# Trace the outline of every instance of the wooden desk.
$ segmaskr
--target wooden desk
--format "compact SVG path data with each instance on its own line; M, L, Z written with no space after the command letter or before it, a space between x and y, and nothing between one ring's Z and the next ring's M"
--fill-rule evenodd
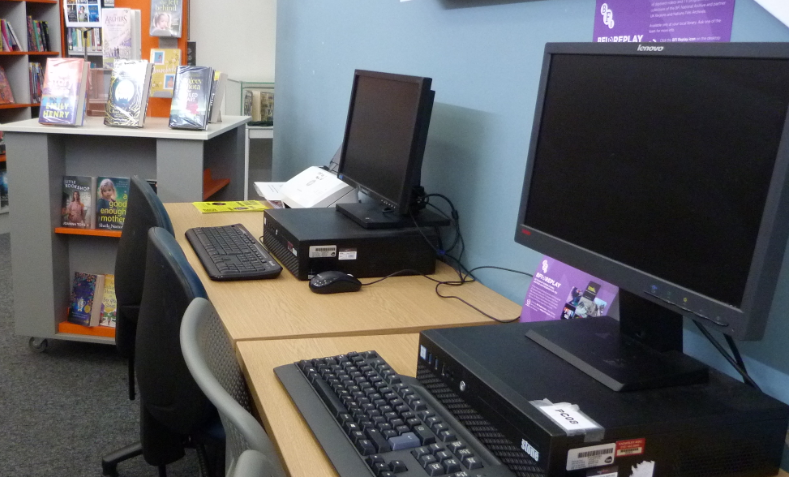
M282 459L291 477L321 477L338 475L282 386L273 371L274 367L295 362L301 359L336 355L353 351L364 351L374 349L400 374L416 376L419 333L372 336L334 337L287 340L243 341L237 343L239 352L244 364L247 380L250 384L256 406L266 429L280 451Z
M190 203L169 203L166 207L173 223L175 236L206 288L209 298L218 311L233 341L256 339L278 339L317 336L343 336L415 332L429 328L433 328L494 323L493 321L457 300L439 298L434 291L434 283L421 276L394 277L355 293L320 295L311 292L306 281L299 281L286 269L276 279L229 282L211 282L185 236L186 229L198 226L211 226L241 223L252 233L259 237L263 230L263 214L256 212L202 214ZM493 316L502 319L512 319L520 314L520 306L478 283L473 283L459 287L442 287L443 294L458 295ZM436 279L451 280L456 276L449 266L437 262Z
M363 351L374 349L400 374L415 376L417 362L419 333L378 336L336 337L267 341L244 341L238 343L238 350L244 363L247 380L251 387L256 406L268 433L272 436L291 477L337 477L335 470L274 373L272 368L295 362L301 359L335 355L352 351ZM788 477L787 472L780 471L776 477Z

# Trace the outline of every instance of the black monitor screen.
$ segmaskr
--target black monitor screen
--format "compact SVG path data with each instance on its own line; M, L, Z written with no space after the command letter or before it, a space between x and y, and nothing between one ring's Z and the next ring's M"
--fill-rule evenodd
M568 49L548 55L534 131L519 225L541 233L562 249L566 244L573 248L572 264L607 263L588 272L605 274L613 269L620 286L642 292L654 282L661 298L686 300L685 293L740 309L752 269L762 227L766 228L766 213L771 207L768 194L787 171L786 121L788 108L788 59L760 55L735 57L721 54L720 45L681 51L681 45L667 45L663 54L631 54L586 51L579 55ZM781 146L784 140L784 165L781 167Z
M412 186L418 186L432 99L430 88L431 78L425 78L372 72L356 71L339 173L342 179L351 183L394 209L407 206ZM430 102L426 112L426 103Z

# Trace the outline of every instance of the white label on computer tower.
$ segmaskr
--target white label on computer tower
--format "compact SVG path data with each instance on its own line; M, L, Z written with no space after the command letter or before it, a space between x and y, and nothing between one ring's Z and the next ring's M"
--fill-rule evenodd
M558 424L570 435L574 435L578 433L583 433L587 430L598 429L601 427L577 408L577 405L566 403L546 404L542 402L531 402L540 410Z
M340 249L338 255L338 260L357 260L357 249L353 248L348 248L346 249Z
M419 354L421 359L426 360L427 360L427 350L424 345L420 345L420 347Z
M309 258L331 258L337 256L337 246L333 245L323 245L319 246L309 246Z
M631 473L630 477L653 477L655 468L655 463L652 461L644 461L634 466L631 467Z
M614 463L615 444L611 443L574 449L570 449L568 452L566 467L568 471L602 466Z

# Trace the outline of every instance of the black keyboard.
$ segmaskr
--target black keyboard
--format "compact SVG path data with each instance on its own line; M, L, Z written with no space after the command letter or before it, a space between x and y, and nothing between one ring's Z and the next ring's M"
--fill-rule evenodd
M244 280L274 278L280 274L282 268L242 224L224 226L210 227L200 227L187 230L186 236L209 276L213 280Z
M413 378L398 375L374 350L331 357L306 360L275 368L275 372L341 477L405 477L430 476L470 477L514 477L513 473L492 454L452 416L450 412Z

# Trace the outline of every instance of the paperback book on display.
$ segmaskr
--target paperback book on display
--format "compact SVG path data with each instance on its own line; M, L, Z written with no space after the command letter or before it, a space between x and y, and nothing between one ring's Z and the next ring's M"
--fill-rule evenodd
M171 37L180 38L182 35L182 15L183 7L182 0L151 0L151 23L149 32L151 36L158 37Z
M151 81L152 66L147 60L116 60L111 74L108 98L106 105L104 124L110 126L142 128L144 124L148 102L149 89Z
M211 67L191 66L179 66L176 74L174 91L169 120L169 126L173 128L203 130L207 128L209 116L210 103L214 72Z
M138 60L142 58L141 53L141 27L140 22L141 14L140 10L122 8L102 9L102 38L103 66L110 69L116 59L123 59Z
M181 62L181 49L151 49L150 56L150 61L153 67L150 90L150 97L159 97L172 98L177 70Z
M39 111L39 122L42 124L68 126L82 126L84 121L86 100L89 63L80 58L48 58L44 78L41 105Z

